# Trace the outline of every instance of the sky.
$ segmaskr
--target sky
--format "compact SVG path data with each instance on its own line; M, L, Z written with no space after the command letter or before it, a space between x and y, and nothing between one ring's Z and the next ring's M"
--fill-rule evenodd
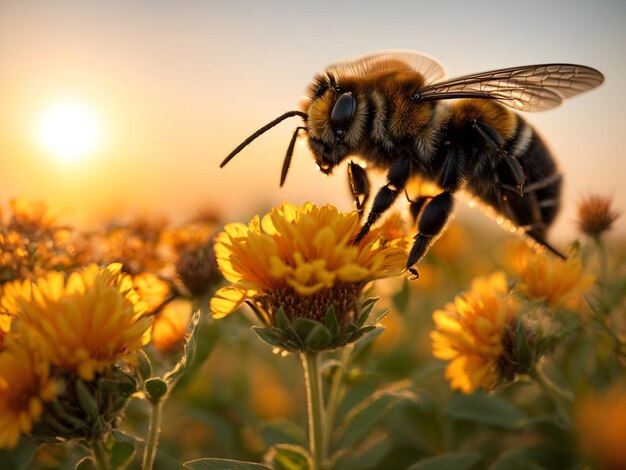
M222 170L219 162L248 135L285 111L296 109L311 77L331 63L378 50L409 49L428 53L443 62L450 77L510 66L552 62L581 63L603 71L607 80L600 88L570 100L554 110L523 115L548 142L565 176L564 207L552 232L555 239L571 237L575 226L576 205L585 194L598 193L613 197L618 210L626 208L625 170L626 100L626 1L437 1L336 2L320 1L111 1L107 2L0 0L0 205L17 196L46 200L58 206L71 218L86 224L126 214L146 214L182 220L206 208L216 209L228 220L246 220L252 213L283 201L332 203L345 210L353 208L343 167L330 177L317 171L304 141L299 142L285 187L278 188L281 164L296 120L287 121L258 139ZM53 158L37 136L37 127L46 111L62 100L73 100L91 108L98 121L100 137L97 147L83 160L69 163ZM460 208L461 216L492 223L479 210ZM626 220L617 223L616 234L626 235Z

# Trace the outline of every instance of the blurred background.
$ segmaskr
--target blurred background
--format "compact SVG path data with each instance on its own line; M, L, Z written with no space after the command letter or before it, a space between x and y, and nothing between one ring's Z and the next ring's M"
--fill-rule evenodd
M250 133L287 110L297 109L303 92L312 75L335 61L387 48L413 49L433 55L447 67L449 77L509 66L549 62L575 62L595 67L607 76L604 86L551 111L524 115L548 141L565 174L565 205L551 236L559 242L573 239L576 204L585 193L598 192L615 197L615 206L625 208L623 136L626 132L624 80L626 72L626 2L616 1L437 2L407 1L288 2L276 1L185 2L119 1L111 2L4 0L0 4L0 200L21 196L52 202L74 223L89 225L101 219L144 213L181 221L203 208L215 207L225 220L246 219L251 213L281 201L332 203L345 210L352 208L343 167L330 178L317 171L303 140L297 148L291 172L282 190L278 186L281 163L296 120L289 120L257 140L224 169L217 168L222 159ZM479 210L460 205L459 217L492 223ZM626 233L626 219L620 219L614 235Z

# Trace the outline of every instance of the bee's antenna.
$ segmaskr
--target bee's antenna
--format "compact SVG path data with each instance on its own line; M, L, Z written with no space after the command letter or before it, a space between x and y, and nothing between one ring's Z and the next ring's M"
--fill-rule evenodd
M300 116L306 121L308 117L306 113L299 111L289 111L280 116L264 126L258 130L246 139L229 154L223 161L220 165L220 168L224 167L230 160L244 148L254 140L265 132L284 120L290 117L296 116Z

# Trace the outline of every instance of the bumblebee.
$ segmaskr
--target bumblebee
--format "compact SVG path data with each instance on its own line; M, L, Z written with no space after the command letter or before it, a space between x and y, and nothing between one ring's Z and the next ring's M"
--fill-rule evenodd
M417 278L416 264L445 229L454 207L456 193L465 190L516 226L536 242L559 256L564 256L547 242L546 233L556 216L560 207L562 176L542 137L515 111L539 111L553 108L566 99L600 85L605 78L599 71L586 66L560 63L512 67L446 80L443 67L432 57L408 51L383 51L332 65L316 76L308 87L300 110L285 113L255 132L230 153L222 163L221 168L257 137L287 118L297 116L303 119L304 125L296 128L289 144L281 171L280 186L284 184L298 137L304 135L319 169L326 174L332 173L336 166L352 157L359 158L370 168L386 171L386 183L377 191L366 219L355 241L362 239L381 216L404 191L418 229L407 262L407 269ZM350 159L347 166L349 186L357 209L362 215L370 194L370 185L365 168ZM413 178L434 183L442 190L436 195L409 195L405 188Z

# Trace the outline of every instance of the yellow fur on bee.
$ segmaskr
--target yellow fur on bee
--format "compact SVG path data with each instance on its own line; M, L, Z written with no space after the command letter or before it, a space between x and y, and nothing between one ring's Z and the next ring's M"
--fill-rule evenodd
M453 104L453 113L452 124L456 127L461 127L471 120L475 119L488 125L498 132L505 142L514 136L517 126L517 116L502 105L493 100L475 99L462 99Z

